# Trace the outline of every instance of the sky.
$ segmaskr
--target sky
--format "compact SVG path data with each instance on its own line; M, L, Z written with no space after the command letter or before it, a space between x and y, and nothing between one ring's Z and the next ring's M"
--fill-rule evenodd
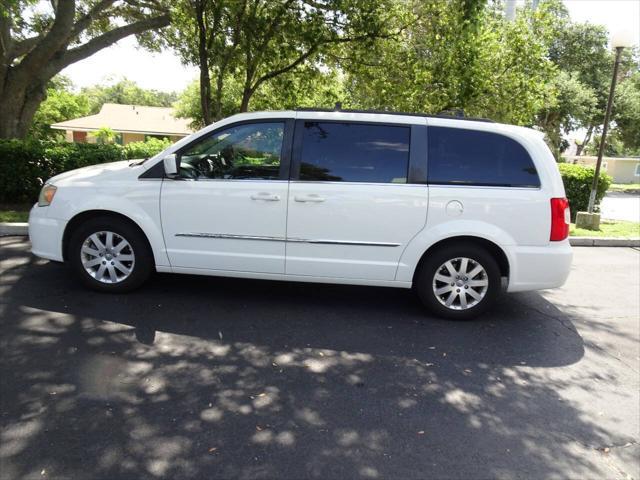
M67 67L62 73L70 78L77 88L105 82L110 79L117 80L125 77L134 81L144 88L166 91L182 91L189 83L197 78L197 68L182 65L178 57L170 51L159 53L151 53L138 47L134 38L129 37L106 49L100 51L87 59ZM640 0L564 0L572 19L579 22L587 22L605 25L610 33L622 29L628 30L635 40L636 45L640 44Z

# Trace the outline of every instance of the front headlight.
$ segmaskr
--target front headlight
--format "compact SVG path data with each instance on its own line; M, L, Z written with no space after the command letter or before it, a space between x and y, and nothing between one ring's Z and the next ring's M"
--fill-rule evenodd
M38 201L38 206L42 207L50 205L58 188L53 185L49 184L45 184L41 190Z

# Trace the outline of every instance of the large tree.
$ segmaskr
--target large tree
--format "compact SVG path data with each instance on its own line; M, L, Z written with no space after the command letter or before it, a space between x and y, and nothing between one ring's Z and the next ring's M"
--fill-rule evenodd
M45 97L48 83L61 70L128 36L142 33L169 25L170 17L161 0L53 0L49 3L35 0L0 0L0 112L0 138L24 137L28 132L36 110Z
M549 57L558 68L558 76L554 83L558 95L555 102L550 103L540 112L538 125L544 130L554 153L558 158L568 144L562 137L572 130L583 128L585 133L584 139L578 147L578 155L583 145L587 145L601 122L607 99L611 72L611 57L607 48L607 31L603 26L586 23L575 23L570 21L568 14L565 10L559 15L554 34L549 43ZM588 105L583 102L588 100Z
M594 90L580 81L575 73L560 71L551 84L555 95L539 112L535 124L545 132L547 142L555 157L559 158L564 150L569 146L569 142L564 138L570 132L587 126L589 119L594 118L598 111L598 99ZM589 127L586 131L587 138L591 137L593 127Z
M251 107L256 110L279 110L292 109L298 107L310 107L333 108L336 103L344 99L344 93L339 72L322 68L312 64L308 64L300 67L293 72L281 75L268 82L263 83L254 93L251 100ZM203 119L199 80L195 81L183 91L175 105L177 116L193 119L192 126L196 128L201 128L205 125ZM220 115L224 117L239 112L243 93L243 80L230 75L224 81L225 91L220 103Z
M552 76L553 67L546 57L546 48L528 19L520 16L513 22L507 22L500 9L481 1L453 0L446 2L438 0L414 1L413 11L416 19L399 39L382 40L367 50L354 46L347 48L338 59L348 73L347 89L354 107L433 113L461 109L470 116L484 116L511 123L528 124L550 93L546 83ZM542 12L535 18L535 22L546 22L546 15Z
M616 129L619 133L621 139L625 146L625 154L639 155L640 151L640 70L637 69L633 75L622 83L617 92L614 107L614 116L616 125Z
M550 84L556 96L540 110L536 123L544 130L549 144L558 159L569 143L564 137L571 132L579 130L583 132L583 140L578 143L576 152L579 156L588 144L598 144L608 97L615 53L608 47L608 35L605 26L588 23L572 22L565 8L559 0L545 0L541 4L542 8L552 9L555 13L553 21L542 37L548 45L549 58L556 67L557 75ZM632 93L632 86L625 87L628 78L638 71L637 51L626 49L623 55L618 80L620 84L618 92ZM616 117L626 120L633 118L634 101L624 101L630 97L617 95L612 124L616 124ZM610 140L623 150L623 142L618 134L612 135ZM632 141L633 136L626 135L626 141Z
M246 111L254 94L266 83L295 70L303 75L299 68L313 62L318 63L331 46L352 42L365 42L375 38L393 35L394 18L399 2L391 0L282 0L278 1L256 0L179 0L173 5L172 16L175 20L167 33L168 43L177 50L186 63L197 65L200 70L200 99L203 123L208 124L222 116L225 93L229 88L226 84L230 78L239 81L241 91L237 110Z

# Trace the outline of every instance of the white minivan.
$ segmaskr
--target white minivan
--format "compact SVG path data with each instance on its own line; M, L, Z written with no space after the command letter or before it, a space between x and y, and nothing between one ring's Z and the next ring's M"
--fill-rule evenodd
M297 110L293 111L244 113L219 121L182 140L150 159L102 164L67 172L48 180L30 214L29 229L33 253L47 259L68 262L84 284L100 291L125 292L140 286L153 271L265 279L414 288L422 301L437 316L466 320L488 309L502 290L514 292L562 286L568 275L573 254L568 241L569 207L556 164L540 133L526 128L462 118L352 111Z

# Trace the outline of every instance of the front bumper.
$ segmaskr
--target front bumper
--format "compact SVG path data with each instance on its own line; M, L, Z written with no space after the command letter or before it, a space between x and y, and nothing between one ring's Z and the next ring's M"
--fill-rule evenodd
M508 288L509 292L536 290L560 287L564 284L570 272L573 254L568 239L561 242L551 242L548 246L538 247L513 247L509 253L511 268Z
M36 203L30 212L29 219L29 236L32 246L31 250L34 255L47 259L57 261L63 261L62 246L62 241L65 227L67 222L62 220L47 217L49 207L39 207Z

